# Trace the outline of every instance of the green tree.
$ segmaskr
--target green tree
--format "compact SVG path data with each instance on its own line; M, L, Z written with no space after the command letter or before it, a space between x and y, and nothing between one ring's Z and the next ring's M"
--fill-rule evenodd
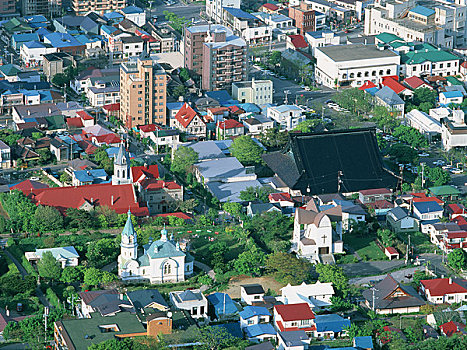
M397 162L402 163L415 163L418 159L418 154L416 150L409 146L400 143L396 143L391 146L389 150L389 155L396 158Z
M305 120L298 124L293 130L294 131L296 131L304 133L308 133L313 131L315 127L319 125L321 122L321 120L317 119L307 119L309 120Z
M265 256L263 251L255 244L251 241L247 246L245 251L239 254L238 258L234 260L234 267L237 272L241 274L252 275L260 275L261 270L260 268L264 261Z
M68 173L64 172L60 175L59 181L60 179L60 182L65 183L70 183L72 179L71 180L71 176Z
M92 213L87 211L74 208L68 208L66 211L66 220L68 227L82 229L96 227L96 221ZM126 214L125 215L126 218Z
M43 133L41 132L32 132L31 136L32 138L32 139L36 140L40 139L43 135Z
M269 56L268 61L272 66L276 66L280 64L281 60L281 52L279 51L273 51Z
M377 231L377 235L381 240L385 246L392 246L394 243L396 238L396 234L392 231L388 229L378 229Z
M38 153L40 157L38 162L42 165L47 165L52 163L54 159L54 156L49 149L41 149L37 150L37 154Z
M52 79L52 83L57 86L62 87L69 82L69 80L64 73L58 73L54 75Z
M274 150L279 149L286 145L288 141L288 132L286 131L282 131L277 128L274 128L266 130L266 132L261 135L260 139L261 143L265 146L270 150Z
M185 68L181 68L180 71L179 75L182 81L185 82L191 79L190 75L188 69Z
M181 146L174 152L174 154L171 166L171 171L180 174L184 174L188 173L190 169L198 160L198 153L193 150L193 149L189 147L185 147Z
M432 107L430 108L434 107L436 103L437 95L436 91L428 88L418 88L416 89L415 89L413 94L412 101L414 105L419 106L423 103L430 103Z
M7 296L14 296L19 293L22 293L26 295L31 295L36 287L36 278L33 276L25 276L24 278L18 273L12 273L10 272L0 277L0 294Z
M422 148L428 146L428 141L426 137L417 130L411 127L403 125L400 125L394 129L392 135L397 138L401 141L406 143L410 146L416 148Z
M199 329L199 335L197 340L200 345L196 345L195 348L197 350L210 350L241 349L245 347L248 342L232 336L225 328L221 327L214 327L209 326Z
M262 160L261 156L264 151L250 136L244 135L234 139L230 148L231 153L235 157L244 165L254 165L261 164Z
M182 34L183 28L190 22L184 17L180 17L173 13L168 11L163 11L163 14L174 30L181 34Z
M84 275L84 268L81 266L68 266L63 269L60 280L65 283L72 283L79 282L83 281Z
M94 160L98 165L106 171L106 173L110 175L113 174L113 161L108 155L106 151L108 147L106 146L102 146L97 149L93 154Z
M361 113L367 114L371 109L371 96L363 91L356 88L348 89L343 90L335 96L336 102L342 107L356 114Z
M278 244L280 242L290 242L292 226L293 221L289 218L284 216L281 212L267 212L260 215L256 215L252 218L244 221L244 228L249 231L256 242L270 252L277 251L287 251L289 246L287 243L286 249L280 249L285 247Z
M320 282L325 283L331 282L336 290L338 296L347 297L350 289L349 288L348 280L343 271L342 268L336 265L324 264L317 264L315 268L317 273L319 274L319 278L318 278Z
M464 270L467 266L467 259L466 252L462 249L458 248L460 249L455 249L451 252L449 253L447 257L448 265L453 269L457 271Z
M41 277L52 280L59 280L61 275L62 270L60 262L58 262L51 252L44 252L40 260L37 265L38 272Z
M232 202L227 202L223 204L223 210L228 213L235 217L239 217L242 213L242 206L240 203Z
M0 198L3 208L7 212L9 220L6 223L7 227L15 232L27 232L33 230L35 224L34 219L34 215L36 211L36 205L33 204L29 198L24 195L20 190L14 190L9 193L4 193L0 194Z
M266 269L269 273L273 273L276 279L280 282L285 284L289 283L293 285L299 284L310 280L311 263L306 260L297 258L295 255L283 252L276 252L268 255L265 263Z
M338 312L351 310L353 309L355 305L351 302L348 300L338 296L333 296L331 297L331 301L332 305L331 308L333 312Z
M425 173L425 178L429 180L431 185L436 186L441 186L447 184L450 180L451 178L449 173L445 170L439 167L429 168L431 167L425 167L424 171ZM421 167L419 167L419 174L421 174Z
M89 266L97 267L101 267L116 259L118 255L119 251L116 243L114 239L110 238L105 238L99 240L90 242L87 249L86 256Z
M268 195L275 192L272 188L268 187L247 187L246 189L240 192L240 199L244 201L254 201L259 200L265 203L269 202Z
M377 124L378 128L386 132L390 132L391 131L400 124L400 121L395 118L397 117L386 108L387 107L381 106L375 106L372 111L373 119Z
M55 231L63 229L64 220L62 215L56 208L52 207L39 205L36 210L34 216L34 225L39 232L44 232Z
M89 268L86 268L85 272L84 270L84 276L83 280L86 285L93 286L98 286L101 282L102 274L100 270L96 268L92 267Z
M186 92L187 93L186 89L184 85L177 85L172 91L172 96L176 99L177 99L181 96L185 96Z

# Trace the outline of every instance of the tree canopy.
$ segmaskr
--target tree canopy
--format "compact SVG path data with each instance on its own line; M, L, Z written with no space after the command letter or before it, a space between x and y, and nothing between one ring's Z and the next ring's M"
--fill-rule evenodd
M455 249L451 252L448 254L447 259L448 265L453 269L457 271L459 271L466 268L467 266L467 256L466 252L462 249L458 248L460 249Z
M319 275L319 281L325 283L329 282L333 283L333 286L336 290L338 295L341 296L346 297L349 291L349 287L348 280L341 267L336 265L324 264L316 264L316 271Z
M269 202L268 195L276 191L269 187L247 187L246 189L240 192L240 199L244 201L254 201L259 200L265 203Z
M306 260L297 258L295 255L283 252L276 252L267 256L265 267L267 271L273 273L276 279L280 282L286 284L291 283L289 284L295 285L309 281L311 268L312 267L311 263Z
M406 143L410 146L417 148L428 147L428 141L426 137L414 128L404 125L400 125L394 129L392 135L397 138L401 141Z
M43 253L42 257L38 263L37 268L40 276L52 280L59 280L61 275L62 270L61 265L52 254L52 253L48 251Z
M234 139L230 148L232 155L238 159L243 165L254 165L261 164L262 160L261 156L264 151L250 136L244 135Z
M190 169L198 160L198 153L193 150L193 149L189 147L185 147L181 146L175 151L171 165L171 171L176 173L183 174L187 173Z

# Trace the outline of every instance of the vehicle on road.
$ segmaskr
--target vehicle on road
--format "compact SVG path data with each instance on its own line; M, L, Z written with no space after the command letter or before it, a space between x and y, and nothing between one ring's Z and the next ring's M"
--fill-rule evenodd
M421 157L429 157L429 153L422 152L424 153L419 153L418 156Z

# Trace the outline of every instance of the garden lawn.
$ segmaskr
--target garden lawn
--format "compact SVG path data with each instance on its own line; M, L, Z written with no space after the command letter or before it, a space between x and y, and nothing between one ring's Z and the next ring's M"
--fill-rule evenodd
M388 258L385 255L377 245L375 236L358 236L350 234L344 234L343 239L345 244L352 247L362 259L373 260L384 260Z
M430 241L428 236L419 231L412 231L414 232L406 233L398 233L397 238L406 244L408 243L408 236L410 233L410 237L411 245L414 246L416 251L420 253L431 252L435 249L435 247Z

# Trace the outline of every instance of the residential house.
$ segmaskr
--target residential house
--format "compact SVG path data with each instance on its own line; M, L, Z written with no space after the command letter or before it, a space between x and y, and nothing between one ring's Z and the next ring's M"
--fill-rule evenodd
M240 136L244 134L244 125L234 119L225 119L225 120L217 122L217 137L219 140L229 138Z
M125 18L132 22L138 26L143 26L146 22L146 14L144 10L136 6L131 5L121 9L121 12Z
M402 83L411 89L414 90L418 88L427 88L431 90L433 89L431 85L425 82L424 80L417 76L411 76L406 78L405 78Z
M375 93L376 104L386 107L390 112L397 117L404 117L405 102L399 97L397 93L387 86L383 86L380 90Z
M143 311L150 308L161 311L168 311L169 307L167 303L164 299L160 292L156 289L139 289L141 290L127 291L126 294L127 298L133 306L136 311Z
M207 129L206 124L203 119L192 107L185 103L182 107L177 113L173 119L170 119L170 126L176 128L185 133L189 136L200 138L205 138Z
M437 279L425 280L420 280L420 291L430 303L437 304L442 304L446 303L450 304L457 303L462 303L467 301L467 280L456 278L435 278Z
M282 212L280 208L276 205L269 203L257 203L249 202L246 211L247 216L252 217L256 215L261 215L262 213L273 212Z
M459 196L461 193L455 186L449 185L441 185L443 186L438 186L430 187L429 190L432 195L442 199L445 200L457 200Z
M198 290L186 290L184 291L175 291L169 293L169 297L172 304L176 309L181 310L186 310L190 314L192 318L196 319L208 317L208 302L205 296Z
M263 342L270 340L275 340L277 333L273 326L269 323L258 323L260 324L255 324L248 326L244 328L245 338L252 342L260 342L264 344Z
M389 227L396 233L416 231L417 229L417 223L415 219L411 216L406 208L396 207L390 210L389 210L386 216L386 222Z
M274 305L274 327L280 332L288 333L294 331L301 331L311 335L316 331L316 327L314 321L316 315L312 312L307 303L297 303L299 304Z
M461 91L445 91L445 92L441 92L439 95L439 102L441 105L448 106L451 104L456 104L454 105L461 104L463 101L464 97Z
M307 303L310 309L317 309L329 307L332 304L331 299L335 294L335 292L332 283L323 283L318 281L314 284L306 284L304 281L302 284L295 286L289 284L281 289L281 297L278 299L285 304L294 304Z
M270 313L266 307L258 306L253 306L249 305L244 308L239 314L240 318L240 328L244 329L252 325L263 324L270 323L271 317Z
M419 312L421 306L426 304L413 287L402 285L398 282L389 274L384 279L376 284L373 288L364 290L362 294L365 300L366 305L369 309L373 310L378 314L399 314Z
M228 294L224 293L217 292L207 296L208 301L210 310L209 313L211 315L215 318L219 320L219 319L228 318L237 315L239 310L238 309L235 302L231 298Z
M104 183L108 181L108 176L104 169L91 169L87 170L83 170L73 171L72 176L72 186L92 185L90 184Z
M433 136L437 136L441 134L442 129L440 121L430 115L427 114L416 109L412 109L411 111L405 114L405 118L407 121L407 125L412 127L416 129L421 133L425 135L431 140Z
M273 102L273 95L274 91L273 86L273 82L270 80L257 80L253 78L251 81L237 82L232 83L232 97L242 103L251 103L259 105L270 104Z
M76 250L72 245L67 247L51 248L37 249L33 252L25 252L25 256L28 261L32 264L37 264L42 258L45 253L51 253L55 259L59 262L62 268L69 266L77 266L78 264L79 255Z
M438 220L443 216L443 209L437 202L433 201L428 201L426 202L417 202L413 203L413 213L414 217L421 221Z
M7 169L11 167L12 165L11 148L4 142L0 140L0 169Z
M278 345L277 350L304 350L308 349L310 342L311 344L311 339L304 330L297 330L295 331L284 331L278 332Z
M123 311L134 311L132 304L127 300L123 300L116 289L109 289L107 290L100 290L86 291L78 293L81 301L81 312L85 318L92 318L93 313L99 313L103 317L113 316Z
M454 321L450 321L445 323L444 323L439 326L442 335L443 335L447 337L451 337L456 334L463 335L467 334L466 326L463 323Z
M247 119L243 119L242 122L245 127L247 135L257 136L263 134L267 130L274 128L274 120L270 119L263 115L259 114L260 115L250 115Z
M466 213L465 207L461 204L453 203L449 204L447 204L445 208L446 213L450 220L451 220L459 216L464 216Z
M342 316L335 314L326 314L324 315L316 315L315 320L316 328L315 337L319 339L334 339L346 335L346 329L351 326L350 318L343 318Z
M254 305L255 303L259 303L263 302L263 297L264 299L265 292L263 288L260 284L249 284L247 285L242 285L240 286L241 294L241 301L249 305Z
M285 129L289 131L293 129L300 123L306 119L306 117L303 113L303 111L300 107L293 105L280 105L282 106L272 107L268 108L267 116L271 119L275 121L275 122L280 128Z

